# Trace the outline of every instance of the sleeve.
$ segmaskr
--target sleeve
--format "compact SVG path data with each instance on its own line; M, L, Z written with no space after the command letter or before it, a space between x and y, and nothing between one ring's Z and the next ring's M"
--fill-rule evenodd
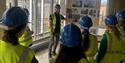
M65 19L63 15L61 15L61 19L64 20Z
M96 57L96 63L100 63L100 62L103 58L106 52L107 48L107 39L106 34L104 34L102 39L100 45L99 49L98 54Z

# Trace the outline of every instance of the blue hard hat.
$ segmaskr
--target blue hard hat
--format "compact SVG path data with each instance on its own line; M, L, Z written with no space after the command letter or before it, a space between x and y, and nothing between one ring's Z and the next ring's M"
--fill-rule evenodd
M93 25L92 20L89 16L83 16L82 18L81 16L79 23L81 26L80 27L84 29L88 29Z
M19 7L14 7L10 8L4 12L4 13L2 17L2 24L6 26L9 26L16 27L20 25L25 24L28 22L28 16L24 10L23 8Z
M107 25L116 25L118 23L117 19L115 15L108 15L105 19L106 26Z
M74 24L72 23L67 25L62 29L60 37L61 44L62 44L68 47L74 47L80 45L81 45L82 38L81 33L79 27L78 27Z
M117 17L121 17L121 18L125 19L125 11L121 11L116 14Z

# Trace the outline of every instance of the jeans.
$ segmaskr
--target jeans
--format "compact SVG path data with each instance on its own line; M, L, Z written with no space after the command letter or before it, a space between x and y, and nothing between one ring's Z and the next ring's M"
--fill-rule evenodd
M49 53L48 54L49 58L52 58L52 54L56 54L56 50L59 40L59 33L51 33L51 40L52 40L49 45Z

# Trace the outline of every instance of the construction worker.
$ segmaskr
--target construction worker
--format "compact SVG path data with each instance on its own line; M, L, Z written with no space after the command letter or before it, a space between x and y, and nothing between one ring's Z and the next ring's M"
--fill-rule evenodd
M34 53L30 48L20 45L18 39L23 33L26 26L28 22L28 15L27 17L26 13L23 8L17 7L12 7L10 8L4 12L2 19L2 23L1 21L0 27L4 30L4 33L2 39L0 41L0 63L38 63L38 62L35 57Z
M84 53L81 45L82 41L82 37L81 32L79 28L79 27L72 23L67 25L62 29L60 39L60 44L59 53L55 62L56 63L89 63Z
M56 55L56 49L59 41L59 37L61 25L61 20L62 20L66 19L60 14L60 8L61 8L59 4L56 4L55 7L55 13L51 14L50 17L49 26L51 30L52 37L52 41L49 46L49 55L48 53L49 58L52 58L52 55Z
M89 33L89 30L90 28L93 24L91 18L88 16L85 16L81 17L79 22L82 35L83 45L83 49L86 55L88 60L90 61L88 62L93 62L94 61L94 57L97 51L98 47L97 37Z
M125 42L125 11L121 11L117 13L118 24L117 27L120 33L122 40L123 41Z
M102 40L101 40L98 54L96 58L96 63L124 63L125 61L125 44L121 41L120 36L120 34L116 26L118 23L117 19L115 15L109 15L105 18L106 30L106 31L103 36Z
M28 28L28 24L25 29L24 33L19 39L20 44L24 46L28 46L27 47L32 45L33 41L32 34L33 34L33 30L32 32L29 27ZM28 9L24 8L24 9L26 12L29 17L29 13Z

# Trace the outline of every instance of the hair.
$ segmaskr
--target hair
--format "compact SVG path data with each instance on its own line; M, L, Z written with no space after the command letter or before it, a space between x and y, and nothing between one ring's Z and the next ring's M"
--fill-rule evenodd
M23 30L26 26L26 24L22 24L24 25L21 25L13 29L9 30L4 30L4 34L2 38L3 40L10 43L14 45L18 45L19 44L18 41L17 33L18 33Z
M56 60L55 63L76 63L82 58L86 58L85 54L84 54L83 50L80 45L78 46L72 47L68 47L64 45L61 44L60 47L59 51L59 55L58 55Z
M84 36L82 40L83 42L82 41L82 46L84 51L87 51L90 45L89 34L90 36L89 30L88 29L84 29L84 33L83 31L82 33Z
M61 7L58 3L57 5L56 3L55 8L60 9Z
M30 14L27 8L23 8L24 10L27 14L28 16Z

